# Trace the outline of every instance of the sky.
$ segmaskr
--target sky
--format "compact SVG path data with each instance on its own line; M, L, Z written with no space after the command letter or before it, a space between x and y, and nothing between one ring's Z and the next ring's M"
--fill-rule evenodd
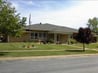
M88 21L89 18L98 17L98 0L7 0L12 3L12 7L13 5L16 9L18 14L19 12L20 14L20 16L23 17L27 17L27 25L28 25L30 13L31 15L31 22L32 24L41 23L39 22L43 23L47 23L63 26L65 26L78 29L78 28L83 27L87 27L87 25L86 25Z

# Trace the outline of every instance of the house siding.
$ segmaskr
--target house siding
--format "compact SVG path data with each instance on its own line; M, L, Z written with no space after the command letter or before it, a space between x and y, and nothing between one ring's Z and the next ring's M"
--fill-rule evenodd
M25 42L34 41L39 42L39 38L37 39L32 39L31 37L31 33L35 32L39 32L40 34L41 31L31 31L33 32L28 32L22 33L24 34L20 37L14 37L10 36L9 38L9 42ZM47 40L50 41L54 42L55 44L58 40L60 43L66 43L68 39L68 35L66 34L56 34L60 37L57 39L56 37L57 41L55 41L55 36L54 38L55 33L47 33ZM42 31L42 32L43 32L44 31Z
M60 38L61 43L66 43L68 38L68 35L66 34L62 34L61 33Z
M9 38L9 42L25 42L30 41L30 33L22 33L24 34L20 37L16 37L10 36Z

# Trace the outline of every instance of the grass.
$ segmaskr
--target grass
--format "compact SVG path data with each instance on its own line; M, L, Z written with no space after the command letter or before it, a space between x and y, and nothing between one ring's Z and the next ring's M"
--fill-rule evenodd
M75 51L77 50L73 51L75 50L68 51L70 50L67 50L63 51L40 51L26 52L0 52L0 57L21 57L26 56L24 57L31 56L45 56L58 55L68 55L81 54L93 54L98 53L98 51L90 50L86 50L85 52L81 51Z
M0 43L0 49L1 53L0 51L0 57L15 57L30 56L43 56L58 55L66 55L81 54L93 54L98 53L98 51L94 50L91 49L96 48L98 47L98 43L94 44L86 45L87 48L91 48L89 49L84 52L83 53L82 48L78 48L78 47L82 47L82 44L78 44L71 46L70 44L69 46L67 45L57 44L59 45L53 44L44 44L30 43ZM23 46L28 46L29 45L34 45L34 47L30 48L26 48ZM16 51L16 52L13 50L21 50L20 52L18 52ZM23 52L22 50L28 50L29 50L29 51L25 51ZM9 51L7 52L1 52L3 51ZM55 50L53 51L48 51L50 50ZM31 50L33 50L35 51L30 51ZM41 50L43 51L38 51ZM58 50L60 51L55 51ZM77 47L74 47L75 46Z
M78 48L64 45L60 45L52 44L44 44L30 43L0 43L0 51L5 50L59 50L72 49L78 49ZM29 44L30 46L34 45L34 47L30 48L27 47L26 49L24 46L28 46Z
M89 44L85 44L85 47L91 49L98 49L98 43L93 43ZM79 43L77 44L74 45L76 46L83 47L83 44Z

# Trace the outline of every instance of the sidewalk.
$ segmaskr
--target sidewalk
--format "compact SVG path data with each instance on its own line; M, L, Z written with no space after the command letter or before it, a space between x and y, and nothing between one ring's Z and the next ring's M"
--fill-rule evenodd
M25 57L2 57L1 56L0 61L5 61L9 60L7 61L12 60L29 60L33 59L31 60L42 59L48 59L61 58L65 58L69 57L72 58L77 57L81 57L94 56L98 56L98 54L79 54L75 55L60 55L56 56L58 55L50 56L37 56Z

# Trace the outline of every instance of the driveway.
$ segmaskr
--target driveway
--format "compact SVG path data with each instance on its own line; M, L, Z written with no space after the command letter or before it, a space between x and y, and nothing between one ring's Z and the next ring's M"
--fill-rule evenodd
M16 60L10 60L0 61L0 73L98 73L98 55L95 56L95 55L91 56L84 56L78 57L80 56L74 57L69 57L53 58L48 58L36 59Z

